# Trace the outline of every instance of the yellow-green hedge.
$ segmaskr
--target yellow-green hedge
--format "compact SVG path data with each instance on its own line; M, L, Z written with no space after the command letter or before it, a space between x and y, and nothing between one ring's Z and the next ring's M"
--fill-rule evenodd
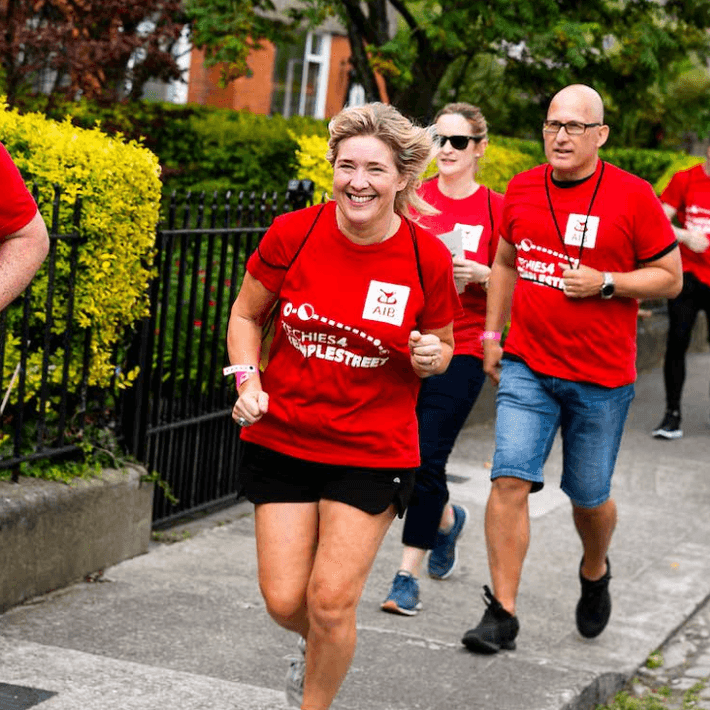
M496 139L492 139L480 164L477 179L483 184L500 193L504 193L508 183L514 175L535 166L537 162L534 156L494 144ZM318 135L291 135L298 144L297 157L299 165L297 178L314 180L315 186L315 197L318 202L323 193L330 194L332 188L333 170L325 158L328 140ZM435 174L436 164L434 160L425 171L425 178Z
M81 381L83 342L87 328L92 333L88 385L106 387L117 370L114 353L126 336L127 328L148 313L147 285L150 277L161 190L158 159L138 143L104 135L99 128L88 130L49 120L39 114L20 115L7 109L3 101L0 105L0 139L13 158L30 188L36 183L40 190L39 207L47 225L51 226L53 186L61 187L60 232L70 231L73 206L78 196L83 201L80 234L86 239L79 249L77 277L74 294L74 333L69 386L73 391ZM58 247L54 334L60 335L64 331L69 268L69 244L60 240ZM18 361L20 301L8 309L9 336L5 356L4 382L8 381ZM48 263L47 259L32 284L32 331L38 333L46 319L44 300L46 296ZM27 397L37 392L40 380L41 342L33 342L27 370ZM61 382L63 351L60 338L55 336L50 363L50 377L55 384ZM118 374L118 386L126 386L138 374L134 371Z

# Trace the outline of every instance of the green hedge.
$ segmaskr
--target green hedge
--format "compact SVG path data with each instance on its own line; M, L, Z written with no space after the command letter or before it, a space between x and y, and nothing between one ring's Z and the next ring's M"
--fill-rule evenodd
M636 175L649 182L653 185L665 171L675 163L680 154L670 151L666 151L630 148L603 148L600 152L601 157L613 164Z
M165 196L175 190L179 193L235 189L258 193L283 192L290 176L306 177L315 172L319 192L323 191L327 168L317 167L311 162L316 154L314 146L320 145L327 136L327 121L303 117L266 116L205 106L142 101L102 107L86 101L50 103L46 97L25 98L22 110L39 110L56 119L69 118L74 125L92 129L97 123L107 133L140 141L158 156L161 165ZM491 135L491 144L481 174L482 182L488 180L495 189L503 188L514 172L545 162L542 141ZM687 156L670 151L617 148L602 148L601 155L604 159L654 184L680 159L685 160ZM304 150L303 141L314 144ZM501 159L503 168L494 164Z
M142 101L103 106L86 101L50 103L44 96L23 99L20 111L40 111L57 120L69 119L74 125L85 128L99 127L106 133L140 141L158 156L162 170L163 194L221 190L229 188L258 193L283 192L297 168L296 155L297 144L292 135L327 135L327 122L305 117L271 117L226 109L195 105L177 105L164 102Z
M38 185L40 210L48 225L52 222L52 199L55 185L61 189L59 218L62 232L71 231L74 204L79 196L82 201L81 236L85 238L78 251L78 270L74 291L74 340L71 346L69 386L73 392L81 382L83 343L87 329L91 334L91 350L89 366L89 385L105 388L112 382L117 370L116 352L131 325L146 315L148 310L147 285L151 274L152 254L159 211L160 193L159 167L157 159L149 150L134 142L109 137L97 129L87 130L74 127L69 122L59 123L33 113L23 115L7 110L3 103L0 107L0 140L8 149L29 186ZM57 241L54 339L50 360L50 378L55 385L61 383L63 352L61 335L67 327L63 317L70 287L69 243ZM45 307L49 263L47 259L33 281L30 331L41 332L46 318ZM10 335L6 344L4 377L7 382L19 360L19 323L21 306L18 301L7 310ZM27 370L27 399L31 398L39 386L43 352L40 343L33 342ZM128 386L137 372L118 374L118 387Z

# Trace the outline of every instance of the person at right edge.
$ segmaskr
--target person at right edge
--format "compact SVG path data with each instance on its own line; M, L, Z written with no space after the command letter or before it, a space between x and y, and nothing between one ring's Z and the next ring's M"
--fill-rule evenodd
M681 427L681 396L686 374L686 357L698 311L704 310L710 326L710 244L707 236L710 232L710 145L707 150L705 163L676 173L661 195L661 201L665 212L669 219L677 217L680 227L672 227L679 242L683 266L683 286L680 296L668 301L669 324L663 370L666 402L666 409L662 421L652 433L653 438L680 439L683 434Z
M485 515L485 534L493 593L484 585L486 609L479 624L465 633L461 641L469 650L485 654L514 648L519 628L516 603L523 564L530 540L528 497L543 487L543 468L558 428L564 441L561 488L572 502L572 517L583 548L579 572L582 593L576 607L576 626L582 636L593 639L605 629L611 613L609 547L618 514L610 494L611 480L627 413L634 393L638 299L677 296L682 284L681 263L676 239L659 201L648 183L600 159L598 152L609 136L600 95L588 85L568 85L552 98L542 130L547 163L513 177L505 194L498 249L490 278L484 346L484 370L498 386L494 460L491 473L492 484ZM510 318L511 326L502 350L499 334Z

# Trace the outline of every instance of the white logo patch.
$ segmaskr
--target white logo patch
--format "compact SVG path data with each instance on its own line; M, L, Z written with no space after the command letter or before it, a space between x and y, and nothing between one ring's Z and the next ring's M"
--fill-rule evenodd
M467 225L457 223L454 228L462 232L462 238L463 250L471 252L478 252L481 237L483 232L483 225Z
M397 326L401 326L403 321L406 306L410 291L410 287L372 280L370 283L362 317L367 320L372 320L391 324Z
M581 246L583 234L584 238L583 246L586 248L595 248L596 240L599 224L599 217L570 213L568 220L564 240L564 244L575 246ZM586 234L585 231L585 221L586 223Z

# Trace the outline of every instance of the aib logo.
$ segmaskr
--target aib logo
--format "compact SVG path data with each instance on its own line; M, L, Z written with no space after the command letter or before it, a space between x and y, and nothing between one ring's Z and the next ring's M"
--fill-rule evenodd
M583 246L586 248L595 248L597 235L599 224L599 217L572 213L569 216L566 228L564 243L568 245L577 246Z
M398 326L402 325L410 290L409 286L381 282L374 280L370 282L363 312L363 319L377 321Z
M396 295L394 291L387 292L381 289L380 290L380 295L377 300L379 304L392 305L397 303Z

